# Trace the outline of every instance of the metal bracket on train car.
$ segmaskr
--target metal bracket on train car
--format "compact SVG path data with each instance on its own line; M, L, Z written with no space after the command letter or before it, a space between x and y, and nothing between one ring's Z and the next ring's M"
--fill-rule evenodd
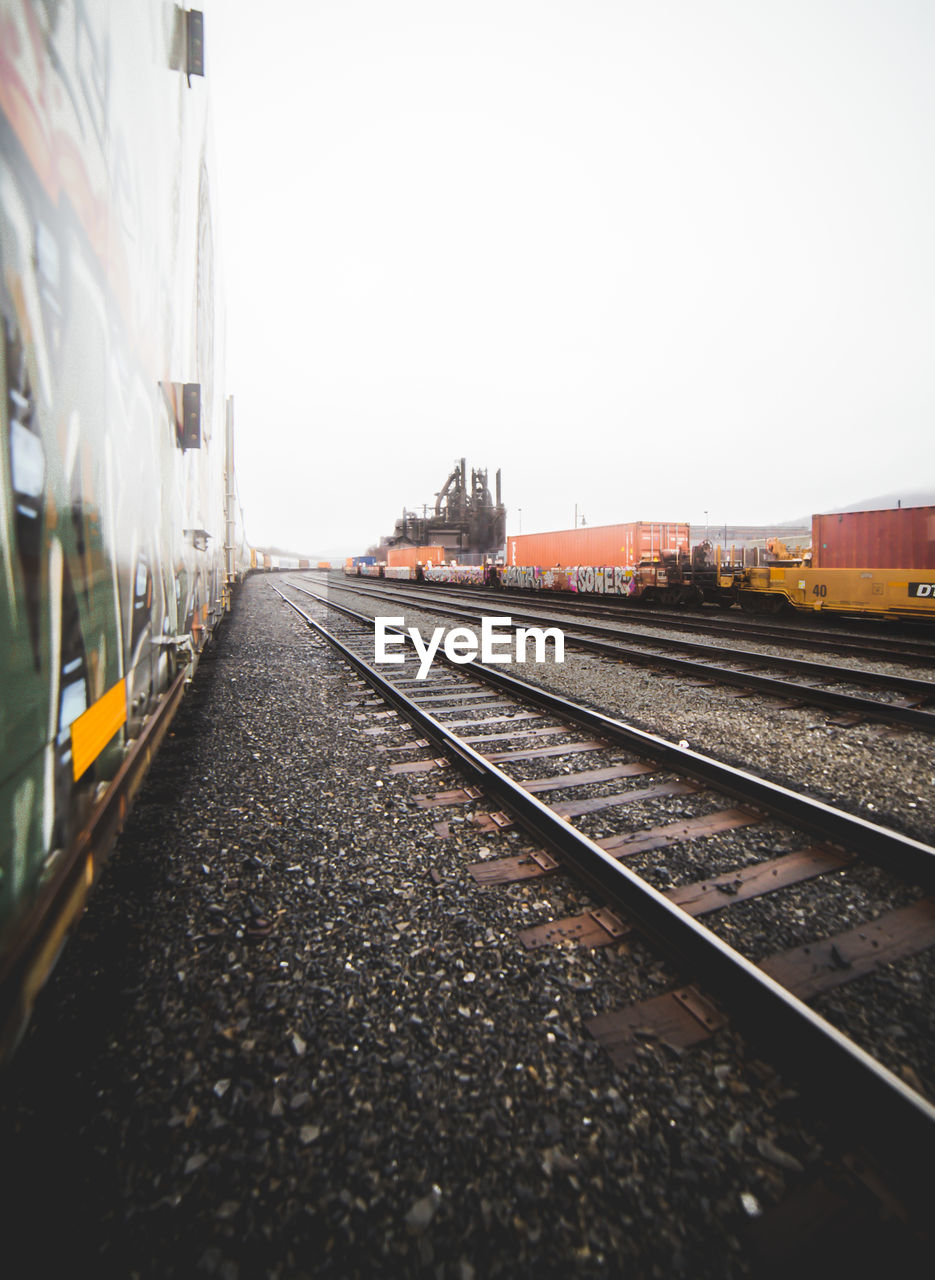
M186 13L187 55L186 71L189 88L192 75L204 77L204 18L203 11L191 10Z
M176 650L191 651L191 636L187 633L177 635L154 637L151 641L152 646Z
M180 443L183 450L201 448L201 383L183 383L182 388L182 426Z

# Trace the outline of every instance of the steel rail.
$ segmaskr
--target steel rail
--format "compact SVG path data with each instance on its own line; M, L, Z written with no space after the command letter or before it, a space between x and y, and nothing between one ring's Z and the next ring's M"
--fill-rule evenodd
M882 660L892 661L897 654L902 660L935 664L935 645L927 639L916 640L899 636L876 637L868 631L866 639L854 632L816 634L814 628L820 615L809 621L802 618L784 625L757 620L746 612L732 616L722 611L673 616L673 610L659 610L640 604L625 603L621 596L617 605L603 602L600 597L550 591L513 588L469 587L452 583L439 583L432 581L430 590L453 595L469 591L485 603L500 598L515 596L528 602L539 601L543 609L553 608L613 619L628 628L632 625L679 631L705 631L715 635L725 634L735 637L790 643L799 647L853 653L860 656L876 653ZM826 626L842 621L827 615L819 620ZM397 585L401 588L412 584L403 580ZM887 625L884 620L877 620L878 625ZM393 578L383 582L396 583Z
M935 711L879 702L872 699L751 672L739 671L712 663L641 650L666 642L656 637L627 637L627 643L599 639L563 628L566 642L580 649L644 666L657 666L693 678L734 686L781 698L799 698L815 706L935 734ZM802 660L764 655L744 650L732 650L729 655L729 661L769 664L812 678L835 679L891 688L917 697L935 699L935 682L839 667L831 675L825 665ZM431 612L475 620L484 616L482 612L448 603L432 607ZM723 661L724 651L714 646L679 640L675 645L701 655L718 655ZM512 611L509 616L521 622L542 623L539 615ZM594 623L592 631L611 632L611 628ZM386 599L394 596L368 591L364 594ZM314 597L315 593L297 584L289 584ZM420 602L410 596L412 607L420 608ZM631 643L640 646L637 650L626 646Z
M848 847L888 871L930 890L935 890L935 848L917 840L743 770L674 743L544 689L475 662L452 664L440 653L441 660L524 701L643 756L651 757L664 767L693 778L730 795L745 804L774 815L820 839ZM318 601L372 629L374 619L308 591ZM387 631L406 632L388 626Z
M390 704L448 753L473 781L480 784L581 878L626 913L636 927L704 986L740 1021L752 1039L767 1046L771 1055L816 1089L842 1120L866 1127L915 1182L935 1189L935 1108L900 1079L752 963L643 880L450 731L423 708L410 700L357 654L275 587L277 594ZM586 713L587 723L611 731L608 736L682 769L687 761L699 777L723 769L716 762L594 713ZM475 663L451 664L485 679L495 674ZM320 598L326 604L370 626L373 620ZM520 683L497 673L496 683L507 689ZM838 812L801 796L795 798L832 814ZM747 780L772 789L772 785L742 774ZM838 813L839 819L873 827ZM902 839L877 827L880 835ZM520 696L525 699L530 691L523 685Z
M585 626L588 632L609 637L619 644L626 643L648 648L670 643L673 647L708 659L712 654L736 662L753 661L765 666L776 666L801 675L824 679L832 678L873 687L885 687L917 697L935 699L935 681L884 673L861 668L839 667L832 670L824 663L743 649L727 648L721 645L678 639L668 641L665 637L626 634L622 636L616 627L601 622L583 623L577 620L572 626ZM467 606L461 596L462 604L449 603L435 611L442 613L450 610L459 616L482 617L484 612ZM539 611L515 614L523 621L542 622L542 615ZM401 597L417 605L431 600L411 591ZM395 588L389 591L363 592L384 599L393 599L398 595ZM552 612L541 611L556 625L562 624ZM582 635L581 643L591 637ZM292 584L299 590L305 590L296 584Z

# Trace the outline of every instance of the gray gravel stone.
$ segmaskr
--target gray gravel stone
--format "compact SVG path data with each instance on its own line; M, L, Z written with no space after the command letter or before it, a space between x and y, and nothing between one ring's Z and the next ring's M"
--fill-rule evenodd
M447 810L421 809L416 797L463 784L453 767L425 775L388 773L389 761L430 755L398 717L384 717L371 695L256 577L245 584L233 617L205 658L76 936L67 947L4 1084L0 1121L9 1258L22 1248L37 1275L67 1247L68 1264L104 1274L151 1276L635 1276L735 1277L752 1274L747 1225L807 1179L827 1141L819 1119L803 1120L792 1092L730 1028L689 1055L647 1040L624 1073L583 1030L588 1017L670 988L675 975L634 936L590 953L569 945L528 953L516 939L518 929L578 909L588 896L562 876L485 891L465 871L470 862L526 848L520 832L482 833L469 819L483 803ZM900 806L886 791L890 747L882 738L883 772L854 764L836 734L806 739L800 720L777 719L739 702L583 659L528 674L712 752L766 760L856 805ZM707 852L712 868L729 867L741 846L726 832ZM645 873L678 880L679 855L667 849ZM929 981L927 966L917 958L895 980L901 989ZM900 794L921 794L923 770L902 769ZM747 932L769 946L772 921L754 916ZM906 817L916 831L931 823L930 801ZM555 773L555 761L540 760L526 776ZM433 826L443 814L452 834L441 839Z

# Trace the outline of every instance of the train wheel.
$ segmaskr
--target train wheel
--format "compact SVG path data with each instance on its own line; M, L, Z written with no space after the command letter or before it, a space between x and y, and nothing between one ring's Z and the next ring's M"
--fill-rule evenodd
M790 607L786 597L774 592L758 591L740 592L740 601L742 609L747 612L762 615L778 615Z

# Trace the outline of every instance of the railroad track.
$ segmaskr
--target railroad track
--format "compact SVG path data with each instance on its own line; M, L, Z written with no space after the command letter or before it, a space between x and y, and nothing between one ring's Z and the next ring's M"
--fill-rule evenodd
M392 668L389 678L372 666L373 620L318 596L316 600L341 614L343 637L332 634L287 595L272 589L390 705L416 727L435 755L414 758L413 744L393 749L405 757L388 765L392 773L427 773L454 764L468 784L423 797L425 807L473 808L483 797L493 810L472 816L493 833L517 825L532 838L533 847L505 858L491 857L468 868L479 883L497 884L566 872L584 885L596 904L573 917L543 922L522 936L530 948L559 941L600 947L634 929L668 957L684 980L652 1000L592 1018L588 1028L620 1065L647 1034L682 1050L712 1034L730 1019L813 1091L857 1142L873 1141L899 1169L907 1195L931 1191L935 1166L935 1108L906 1082L811 1009L806 1001L935 944L935 870L935 848L573 703L500 672L468 662L419 681L415 662ZM823 899L830 917L848 925L816 939L806 917L783 930L800 935L799 945L752 960L724 941L738 904L806 885L828 887ZM853 884L878 897L857 925L841 905ZM711 928L696 917L716 912ZM679 851L677 876L668 864Z
M660 637L629 633L622 639L618 628L611 624L577 622L571 630L563 626L566 645L613 659L675 673L700 685L728 685L796 705L817 706L842 718L836 723L847 724L869 720L935 734L935 681L885 671L837 666L748 649L733 649L680 639L670 643ZM477 623L484 614L477 608L440 600L433 594L342 585L339 589ZM515 609L516 601L496 601L516 623L542 623L542 612ZM882 697L868 697L833 685L858 687L878 691ZM561 626L563 620L550 610L547 620ZM768 674L769 670L787 673L784 677ZM672 653L674 647L689 657ZM300 592L306 589L291 583Z
M704 634L838 654L849 654L869 660L906 662L924 666L935 666L935 648L930 629L923 624L912 626L913 635L905 635L906 624L867 621L865 631L845 631L842 619L816 616L807 620L795 619L784 623L760 620L738 611L726 616L722 611L675 612L671 609L654 609L643 604L603 603L598 596L578 597L573 593L471 587L434 583L423 591L428 595L499 608L511 600L519 601L524 609L541 610L544 616L560 615L613 622L616 630L628 633L633 629L648 628L666 632ZM384 578L379 585L396 593L414 589L412 584ZM372 584L374 580L343 577L344 582Z

